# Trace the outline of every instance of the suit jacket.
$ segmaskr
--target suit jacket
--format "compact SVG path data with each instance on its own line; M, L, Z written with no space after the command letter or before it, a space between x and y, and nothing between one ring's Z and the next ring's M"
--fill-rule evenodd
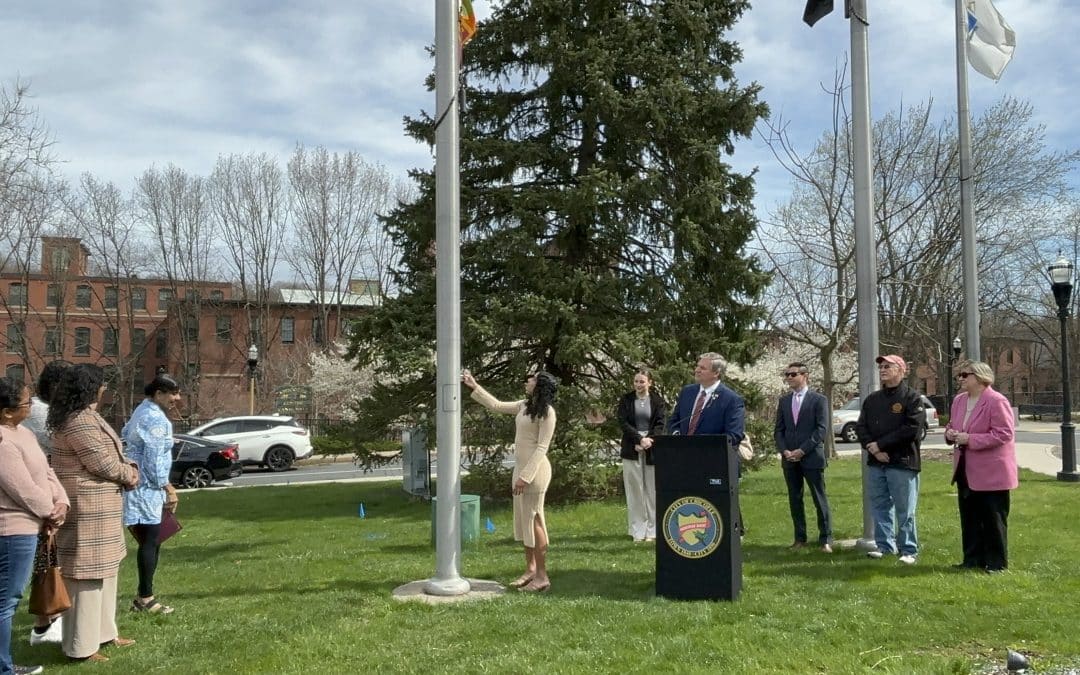
M122 522L122 485L134 483L138 477L137 469L130 464L122 453L120 439L102 417L88 408L69 419L53 436L52 466L72 503L64 524L58 531L56 541L63 576L76 579L105 579L116 575L126 551Z
M957 446L953 452L954 481L961 455L964 456L965 475L970 489L976 491L1012 490L1018 487L1018 471L1015 451L1013 410L1006 397L988 386L979 397L968 421L964 424L969 393L963 392L955 397L952 404L949 422L945 428L969 434L969 443L965 446Z
M637 460L638 454L633 448L643 436L637 431L635 405L637 395L635 391L631 391L620 398L616 414L622 433L620 456L625 459ZM644 435L653 436L662 434L664 430L666 413L666 402L654 391L650 390L649 395L651 414L649 424L649 431ZM652 466L653 462L652 450L648 448L645 452L645 463Z
M803 398L797 423L793 418L792 411L793 392L783 395L779 400L774 429L774 438L778 452L801 449L805 453L800 462L804 469L824 469L827 463L824 451L824 443L829 427L829 407L827 399L821 394L808 389Z
M726 434L729 438L729 447L735 452L744 436L744 401L739 395L720 382L712 396L707 399L701 412L695 435ZM695 403L701 389L699 384L686 385L681 391L668 423L669 432L688 436L690 421Z

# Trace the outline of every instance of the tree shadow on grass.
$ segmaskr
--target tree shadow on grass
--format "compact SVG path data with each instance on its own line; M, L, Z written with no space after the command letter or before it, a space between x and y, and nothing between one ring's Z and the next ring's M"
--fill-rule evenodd
M195 590L171 592L168 599L178 601L208 598L242 598L246 597L261 598L280 595L284 596L325 594L338 595L349 592L354 592L364 594L377 592L387 587L386 582L381 580L362 580L352 577L344 579L329 579L324 581L289 584L276 588L269 588L265 585L231 585L226 588L216 588L208 590Z
M792 552L764 546L749 546L744 548L744 576L748 571L751 576L776 577L788 577L797 576L818 581L857 581L875 579L885 575L897 577L901 579L955 572L951 566L915 564L910 566L899 563L895 555L876 560L868 559L863 552L841 551L830 555L821 553L815 550Z

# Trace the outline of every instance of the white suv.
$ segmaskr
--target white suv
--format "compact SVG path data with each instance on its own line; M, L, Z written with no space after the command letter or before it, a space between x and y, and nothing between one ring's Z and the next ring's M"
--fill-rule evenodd
M844 442L857 442L856 425L860 412L860 397L855 397L833 412L832 422L833 434ZM937 428L939 424L937 410L926 396L920 395L925 409L926 417L926 423L920 435L920 440L924 439L929 428Z
M216 419L189 431L189 435L225 442L234 443L238 446L239 460L242 464L264 466L274 471L288 471L295 459L304 459L312 454L310 432L291 417L279 416L239 416Z

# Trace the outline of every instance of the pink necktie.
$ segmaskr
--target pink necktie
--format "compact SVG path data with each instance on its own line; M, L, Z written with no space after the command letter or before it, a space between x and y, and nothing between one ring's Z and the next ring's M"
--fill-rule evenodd
M798 393L793 394L792 411L793 421L797 424L799 413L801 406L801 395L802 394Z
M701 412L703 408L706 396L705 390L703 389L696 400L689 424L688 435L693 435L699 423Z

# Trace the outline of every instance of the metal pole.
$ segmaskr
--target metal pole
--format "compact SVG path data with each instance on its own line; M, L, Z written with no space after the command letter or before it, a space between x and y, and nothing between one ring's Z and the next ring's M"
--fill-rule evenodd
M976 232L972 207L971 144L970 115L968 97L966 44L966 18L963 0L955 0L956 24L959 160L962 266L965 308L964 318L967 353L971 359L981 360L979 293L976 248Z
M947 413L951 411L951 404L953 397L953 370L955 366L955 361L953 357L952 343L951 308L947 305L945 310L946 322L946 338L945 342L946 362L947 366L945 374L946 384L946 398L945 405Z
M436 575L427 581L423 590L430 595L451 596L466 594L470 589L470 583L460 576L460 417L461 367L460 363L459 196L458 172L459 154L457 85L458 81L458 0L436 0L436 148L436 340L436 436L437 452Z
M1062 370L1063 402L1061 433L1062 469L1057 475L1058 480L1073 482L1080 481L1080 475L1077 471L1075 441L1075 430L1071 418L1071 396L1069 376L1068 331L1069 302L1067 297L1064 302L1059 301L1059 318L1060 322L1062 354L1061 358Z
M254 415L255 382L255 372L253 367L249 371L249 415Z
M873 168L871 159L872 137L869 92L868 19L865 0L850 0L849 5L850 45L851 57L854 206L858 357L861 401L865 402L870 393L879 388L878 373L875 360L878 349L878 311L876 299L877 282L873 219ZM856 543L859 548L867 550L876 547L873 535L873 521L870 500L868 457L864 449L862 456L863 506L863 537Z

